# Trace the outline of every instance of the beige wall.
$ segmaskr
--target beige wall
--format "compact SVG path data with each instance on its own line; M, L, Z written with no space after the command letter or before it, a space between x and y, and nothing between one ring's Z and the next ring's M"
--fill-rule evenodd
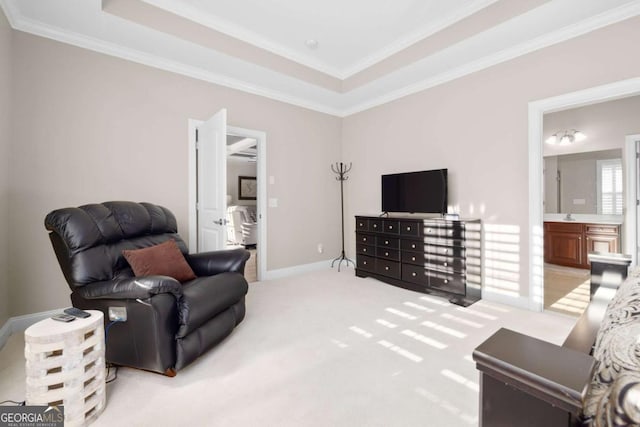
M8 220L9 190L9 142L11 138L11 107L10 101L11 83L11 45L12 31L1 9L0 10L0 328L9 316L9 309L8 252L9 243L8 234L9 225Z
M495 295L521 304L528 295L529 260L528 151L528 102L640 75L640 58L637 54L637 42L640 38L640 18L634 18L580 37L527 55L385 105L345 118L343 122L343 160L354 162L352 174L346 186L348 237L354 233L353 214L380 212L380 175L384 173L439 168L449 168L450 202L465 217L479 217L485 222L485 295ZM501 241L511 242L499 252L490 248ZM349 252L354 254L354 239L349 238Z
M69 305L68 291L43 226L43 218L51 209L113 199L157 202L176 213L180 232L185 239L188 234L187 128L189 118L205 119L223 107L228 109L228 124L267 132L268 175L274 176L276 182L268 187L268 197L278 198L279 206L268 210L268 270L325 260L327 256L316 253L316 244L322 242L330 254L339 252L339 198L329 165L339 159L341 122L338 118L158 70L19 32L13 32L13 44L15 65L13 107L15 129L20 129L13 141L10 169L12 178L9 215L11 249L9 277L11 284L11 315L37 312Z

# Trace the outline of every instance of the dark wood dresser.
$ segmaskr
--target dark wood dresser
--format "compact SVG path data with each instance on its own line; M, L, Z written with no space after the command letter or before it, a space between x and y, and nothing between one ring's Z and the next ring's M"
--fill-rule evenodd
M361 277L372 277L384 282L420 292L442 294L450 297L450 301L460 305L467 306L481 299L481 220L445 220L437 218L424 219L400 217L383 218L379 217L356 216L356 276Z

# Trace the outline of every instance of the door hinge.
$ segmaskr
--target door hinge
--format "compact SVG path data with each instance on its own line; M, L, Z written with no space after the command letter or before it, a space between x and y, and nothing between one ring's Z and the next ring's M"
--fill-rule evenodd
M195 131L195 139L197 143L199 139L199 131L197 128Z

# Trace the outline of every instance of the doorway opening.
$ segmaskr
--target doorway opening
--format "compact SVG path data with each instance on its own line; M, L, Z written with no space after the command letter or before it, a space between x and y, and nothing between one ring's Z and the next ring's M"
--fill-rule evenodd
M631 79L529 103L529 259L529 306L532 311L543 311L544 305L544 217L543 190L544 186L543 163L543 118L544 114L623 98L640 94L640 79ZM633 224L633 236L637 234L636 182L635 182L624 191L633 191L634 198L626 197L624 215L626 224ZM637 263L637 243L635 238L625 238L622 244L622 251L632 255L634 259L633 264ZM627 236L629 231L622 232Z
M262 280L266 275L267 249L266 226L267 222L266 203L266 136L264 132L232 126L222 126L220 137L206 139L208 122L190 119L188 123L189 137L189 252L201 252L207 250L218 250L244 247L252 253L245 269L245 276L249 282ZM207 239L206 223L214 222L224 236L217 239ZM220 210L218 215L211 216L207 204L213 205ZM224 109L215 116L222 115L226 125L226 111ZM208 195L215 195L215 204L207 200ZM215 168L219 173L202 173ZM216 155L210 155L211 151L215 151Z

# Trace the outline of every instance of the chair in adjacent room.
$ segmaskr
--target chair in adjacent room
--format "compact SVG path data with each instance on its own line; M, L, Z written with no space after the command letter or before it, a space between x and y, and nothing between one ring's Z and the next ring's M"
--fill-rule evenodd
M229 234L228 238L231 243L248 247L255 246L257 242L257 229L256 206L248 206L232 205L227 208L227 214L229 225Z
M108 333L106 337L106 358L108 362L156 372L172 376L227 337L245 316L245 296L249 287L243 275L246 261L249 257L248 251L239 249L193 254L188 254L187 246L178 234L175 216L166 208L148 203L122 202L116 201L55 210L46 216L45 225L64 276L71 290L72 305L82 309L95 309L103 312Z

